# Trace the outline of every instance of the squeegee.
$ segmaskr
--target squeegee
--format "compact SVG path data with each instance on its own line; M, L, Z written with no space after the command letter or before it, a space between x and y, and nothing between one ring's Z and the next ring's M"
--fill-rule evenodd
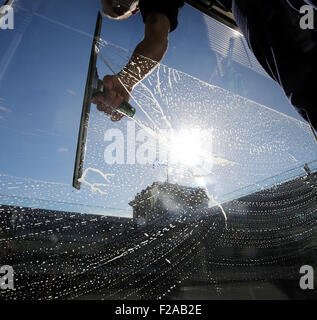
M96 64L99 51L99 45L102 22L102 16L100 12L98 12L95 30L92 45L85 90L78 136L76 156L75 161L73 179L73 187L79 190L81 187L81 182L78 180L82 177L85 157L89 122L92 98L100 95L107 96L108 90L104 86L103 82L98 78ZM116 110L129 117L133 117L135 113L135 109L129 103L125 101Z

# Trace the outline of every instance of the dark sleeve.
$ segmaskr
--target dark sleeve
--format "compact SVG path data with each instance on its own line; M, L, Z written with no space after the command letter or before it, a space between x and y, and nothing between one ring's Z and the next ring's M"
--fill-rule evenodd
M144 23L145 23L147 15L151 12L157 12L166 15L170 21L170 32L171 32L177 28L178 22L177 17L178 19L178 12L180 8L184 5L184 1L178 0L139 0L139 6L142 16Z

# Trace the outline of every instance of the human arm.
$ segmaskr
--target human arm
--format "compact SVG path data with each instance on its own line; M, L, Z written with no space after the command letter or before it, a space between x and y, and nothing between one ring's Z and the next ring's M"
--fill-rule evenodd
M105 76L103 80L105 86L109 91L107 97L99 97L94 99L93 102L97 104L97 109L104 112L108 115L111 115L111 120L116 121L120 120L124 116L114 110L119 107L123 101L129 101L130 95L135 85L153 71L158 64L162 59L168 47L168 37L170 30L170 20L166 15L153 11L146 16L145 25L145 33L144 38L136 47L128 63L117 75Z

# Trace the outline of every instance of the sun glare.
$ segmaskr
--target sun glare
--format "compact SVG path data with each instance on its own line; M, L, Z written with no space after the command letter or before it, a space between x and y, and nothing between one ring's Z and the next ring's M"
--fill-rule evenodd
M204 151L202 147L201 134L200 130L184 130L177 132L175 132L171 135L169 147L170 157L171 162L177 162L187 166L193 166L198 165L201 161L202 156Z

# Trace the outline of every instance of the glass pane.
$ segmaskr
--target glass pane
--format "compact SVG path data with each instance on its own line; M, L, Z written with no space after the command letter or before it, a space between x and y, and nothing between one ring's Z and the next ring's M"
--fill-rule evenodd
M95 298L114 299L211 298L264 297L267 293L276 298L292 298L301 288L291 289L289 285L299 281L298 275L301 263L313 265L316 259L311 244L315 236L317 148L314 137L309 127L288 102L279 86L269 78L249 49L242 35L186 4L179 12L179 27L169 36L169 49L158 67L134 88L130 102L136 109L136 116L114 123L92 105L89 124L84 167L80 190L73 189L72 182L78 133L93 34L100 3L87 0L51 1L25 0L13 2L14 29L0 30L0 149L0 243L0 265L12 266L18 281L16 291L0 291L0 299L76 299ZM127 64L136 45L144 37L144 24L140 13L129 20L118 21L104 18L97 64L99 77L118 72Z

